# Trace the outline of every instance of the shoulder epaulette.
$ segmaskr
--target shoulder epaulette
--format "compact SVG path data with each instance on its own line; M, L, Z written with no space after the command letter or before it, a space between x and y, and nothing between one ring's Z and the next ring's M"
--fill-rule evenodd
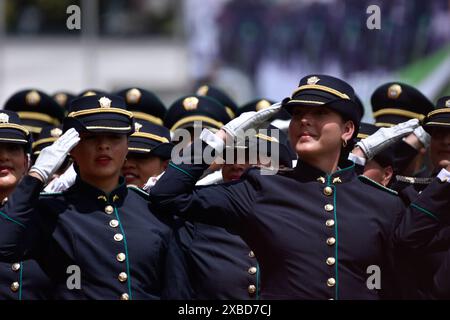
M398 192L389 188L386 187L371 179L363 175L359 175L358 178L358 179L364 183L368 184L377 188L381 190L385 191L394 195L398 195Z
M396 178L397 181L412 184L430 184L433 180L435 178L427 178L415 177L403 176L397 175Z
M64 193L62 192L42 192L41 191L40 196L56 196L61 195Z

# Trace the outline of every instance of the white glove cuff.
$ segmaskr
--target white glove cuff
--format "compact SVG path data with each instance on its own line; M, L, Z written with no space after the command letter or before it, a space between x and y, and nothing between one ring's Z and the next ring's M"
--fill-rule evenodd
M370 160L371 160L373 156L372 151L371 153L369 148L367 148L363 138L363 140L360 141L355 144L360 147L360 148L364 153L369 161Z
M360 157L352 153L350 153L348 157L348 161L349 160L353 162L358 165L365 166L366 162L366 159L364 157Z
M47 178L45 174L38 168L33 166L29 171L29 173L37 173L42 179L45 184L47 182Z
M426 149L429 146L431 138L429 134L420 126L415 129L414 129L413 133L419 140Z
M445 182L450 183L450 172L447 170L443 168L444 169L441 169L437 176L442 182Z

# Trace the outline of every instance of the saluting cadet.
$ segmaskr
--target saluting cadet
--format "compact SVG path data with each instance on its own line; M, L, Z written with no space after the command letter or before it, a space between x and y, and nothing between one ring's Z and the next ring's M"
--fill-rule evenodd
M108 95L85 97L71 101L70 111L64 122L64 134L52 145L42 150L34 165L10 197L3 210L3 219L0 229L0 258L8 261L26 257L34 257L57 286L54 293L55 299L160 299L164 283L170 283L164 276L166 256L171 230L160 218L149 211L145 193L136 188L127 188L120 172L128 151L127 138L134 130L132 114L126 108L122 98ZM39 195L39 191L61 164L70 150L78 175L74 185L63 193ZM67 272L74 268L79 281L68 287Z
M267 299L379 299L393 296L392 281L391 239L398 214L403 210L402 202L392 192L368 179L356 176L353 163L346 162L338 168L341 151L356 135L360 117L360 112L354 101L354 90L342 80L324 75L312 75L302 79L291 97L284 100L283 105L292 115L289 131L290 140L299 157L298 165L291 171L283 174L269 175L257 169L249 169L241 181L230 184L212 186L198 190L192 188L208 165L176 164L170 163L167 171L150 191L150 199L153 208L162 212L174 212L183 217L236 230L255 253L261 269L261 297ZM277 105L262 110L253 115L244 114L230 122L215 134L204 130L201 136L205 148L212 146L217 153L223 151L226 134L234 138L237 132L261 125L279 110L281 106ZM377 266L382 270L381 289L366 286L368 266ZM186 156L192 155L188 150Z
M128 148L128 153L124 164L122 168L122 174L125 178L128 185L134 185L142 189L151 176L155 179L163 173L167 167L170 158L173 145L170 140L170 133L168 129L162 126L154 124L144 120L136 120L134 124L135 128L135 132L129 137Z
M400 249L396 254L396 266L398 270L397 280L402 293L402 298L413 299L424 299L431 298L432 282L433 276L444 258L444 253L423 254ZM411 177L395 176L396 181L393 185L406 205L413 203L417 198L434 180L439 170L445 167L445 164L439 163L446 160L445 155L440 147L436 147L442 142L439 140L441 127L445 127L445 120L434 121L435 117L435 111L439 116L443 113L438 109L428 114L434 119L425 118L425 130L432 134L431 139L431 143L430 154L432 161L434 175L428 178L418 177ZM444 104L446 96L438 101L438 108ZM361 143L367 145L363 141L358 143L358 146L364 147ZM373 139L374 135L368 138ZM433 129L434 125L438 128ZM389 135L385 134L386 139ZM395 130L395 127L390 128Z
M6 102L3 109L17 112L25 128L32 133L34 140L36 140L43 127L48 126L56 126L61 124L65 114L62 108L49 96L40 90L34 89L28 89L26 90L22 90L12 95Z
M28 170L28 159L27 154L30 150L31 140L31 134L22 124L18 116L15 112L4 110L0 112L0 199L2 207L8 201L8 197ZM0 262L0 299L12 299L16 300L31 299L49 299L51 291L51 282L34 260L28 260L24 261L16 261L12 263ZM2 224L6 221L0 221Z
M428 113L432 111L434 107L432 102L417 89L409 85L398 82L389 82L378 87L373 93L371 97L373 115L376 127L391 127L395 125L406 121L410 119L417 119L421 122ZM429 174L424 162L429 142L429 136L421 127L417 127L414 132L398 142L394 147L395 156L394 157L396 173L400 175L413 176L420 176Z
M450 120L450 97L444 97L438 100L436 109L429 113L424 121L424 129L431 134L430 155L433 166L433 178L426 181L411 181L408 186L401 191L404 201L411 201L415 196L423 199L413 201L413 205L418 209L414 211L403 220L398 229L398 238L403 250L408 252L415 257L416 273L420 280L419 293L426 298L449 298L449 284L448 269L450 246L448 235L450 230ZM434 194L426 196L430 190L434 190Z
M196 222L192 223L186 222L185 227L178 229L178 238L185 257L185 272L189 279L189 285L192 291L192 298L196 299L241 300L259 299L261 282L258 262L255 254L242 239L232 228L225 228ZM276 150L280 150L279 166L290 168L292 164L290 156L286 149L273 134L277 128L272 127L267 129L267 134L258 133L254 140L247 140L244 146L239 146L246 149L241 155L235 150L233 159L226 159L221 172L223 179L219 182L232 183L240 179L245 169L258 164L250 162L250 153L256 150L260 145L265 144L265 150L272 150L272 144L277 144ZM268 158L276 155L267 153ZM214 211L208 214L214 215ZM264 165L275 165L268 163Z

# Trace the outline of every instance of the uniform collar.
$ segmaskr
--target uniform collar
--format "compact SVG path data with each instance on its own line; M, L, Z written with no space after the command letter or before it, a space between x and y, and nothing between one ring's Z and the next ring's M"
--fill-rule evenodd
M348 182L352 180L357 176L354 170L355 164L351 161L347 160L341 163L342 166L336 171L332 174L328 174L321 170L303 161L299 160L294 170L294 175L298 181L305 182L316 181L322 184L337 184L344 183Z
M91 199L98 203L102 206L106 204L110 204L116 206L120 206L123 202L127 194L128 190L125 181L124 177L120 177L118 186L112 191L109 195L92 185L81 179L78 174L74 186L71 188L73 192L77 193L82 194L83 199Z

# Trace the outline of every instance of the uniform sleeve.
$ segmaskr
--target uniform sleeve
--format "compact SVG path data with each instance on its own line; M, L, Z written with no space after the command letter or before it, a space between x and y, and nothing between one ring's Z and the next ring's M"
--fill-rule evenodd
M27 175L22 180L8 199L6 205L1 208L0 215L1 222L0 225L0 260L8 262L22 260L30 255L33 248L35 246L37 237L39 237L39 227L43 224L38 213L39 201L39 194L43 186L42 182L38 179Z
M170 213L175 214L187 220L200 222L237 230L243 221L247 218L252 206L256 193L254 185L245 179L234 183L215 185L199 188L195 188L196 183L209 166L200 160L191 157L181 164L170 163L165 173L149 193L152 210L162 213ZM206 145L203 143L202 151ZM186 164L190 162L194 164Z
M436 178L424 191L417 196L406 209L399 224L395 232L395 241L396 245L407 250L415 250L427 252L446 250L450 247L450 183Z

